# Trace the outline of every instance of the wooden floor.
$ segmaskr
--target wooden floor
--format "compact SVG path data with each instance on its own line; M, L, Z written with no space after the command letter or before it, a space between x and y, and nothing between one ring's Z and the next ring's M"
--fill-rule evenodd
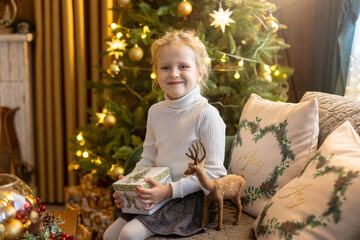
M76 236L77 232L78 222L78 215L79 215L78 211L74 210L58 210L54 211L49 211L52 213L56 216L59 217L62 221L62 223L58 225L62 230L63 232L73 236Z

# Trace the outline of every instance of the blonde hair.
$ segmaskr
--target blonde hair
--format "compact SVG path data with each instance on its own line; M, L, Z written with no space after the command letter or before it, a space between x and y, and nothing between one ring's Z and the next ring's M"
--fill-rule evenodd
M190 47L194 52L195 56L195 60L198 70L202 74L202 78L199 83L201 90L203 90L206 86L206 82L208 79L211 68L210 64L206 62L209 57L204 44L197 36L196 32L193 30L186 30L182 29L180 30L170 30L165 33L162 37L154 41L151 47L151 57L152 69L157 75L157 53L159 48L165 45L175 42L179 42L184 44ZM160 85L155 77L153 80L153 89L155 89Z

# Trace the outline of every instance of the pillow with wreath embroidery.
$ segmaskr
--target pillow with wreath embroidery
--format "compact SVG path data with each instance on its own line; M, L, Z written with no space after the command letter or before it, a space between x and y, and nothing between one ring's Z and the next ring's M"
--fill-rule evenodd
M296 176L301 170L309 159L317 151L318 123L318 107L316 98L306 102L295 104L291 103L277 102L266 100L255 94L251 94L250 98L245 105L240 119L238 129L233 144L228 172L240 175L245 172L246 185L242 197L242 202L244 211L255 217L256 217L274 194L283 186Z
M360 137L353 128L350 122L346 121L332 133L328 136L318 151L308 162L302 171L291 181L281 189L277 193L265 207L257 218L253 225L253 228L258 239L355 239L360 232L360 220L359 222L360 210L359 206L360 200Z

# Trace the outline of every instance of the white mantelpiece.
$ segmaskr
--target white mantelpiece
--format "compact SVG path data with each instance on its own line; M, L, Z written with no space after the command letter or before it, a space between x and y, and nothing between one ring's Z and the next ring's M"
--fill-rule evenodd
M34 152L34 148L33 99L33 44L34 36L31 34L0 34L0 106L12 108L18 107L20 108L15 115L15 127L20 147L21 155L23 161L28 163L32 166L35 166Z

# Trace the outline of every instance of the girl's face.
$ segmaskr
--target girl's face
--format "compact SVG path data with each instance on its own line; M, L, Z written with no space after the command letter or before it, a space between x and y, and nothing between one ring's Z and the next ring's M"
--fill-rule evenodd
M201 79L202 75L197 67L195 55L194 51L188 46L184 44L175 43L171 43L160 47L157 52L157 76L159 84L161 88L171 100L174 100L182 97L194 89Z

